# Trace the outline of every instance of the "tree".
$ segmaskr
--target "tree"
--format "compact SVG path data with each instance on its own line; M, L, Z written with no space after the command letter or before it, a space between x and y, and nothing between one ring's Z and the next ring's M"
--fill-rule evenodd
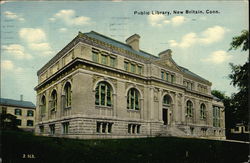
M3 130L18 130L17 123L18 125L18 121L16 116L9 114L0 114L0 129Z
M231 74L229 74L229 78L232 79L231 84L239 89L239 92L236 93L232 95L231 100L231 104L233 109L232 112L235 113L235 123L243 123L246 127L249 123L249 114L248 105L249 107L248 101L249 81L248 82L249 76L249 57L247 61L244 65L235 65L232 63L230 63L231 69ZM249 33L247 30L243 30L240 36L233 37L229 50L235 50L241 48L242 51L246 51L249 50Z

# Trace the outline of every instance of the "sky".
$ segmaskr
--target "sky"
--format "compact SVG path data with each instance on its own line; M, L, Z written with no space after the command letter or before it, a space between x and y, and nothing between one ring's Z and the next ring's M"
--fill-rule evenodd
M61 1L45 1L29 2L30 1L19 2L1 1L0 7L1 11L1 97L15 99L19 100L22 93L24 100L31 101L36 104L36 94L34 87L38 84L37 71L45 64L73 39L80 31L84 33L92 31L92 30L122 42L125 42L126 38L136 33L140 35L140 49L157 56L161 52L167 49L171 49L173 58L178 65L185 67L213 83L211 88L222 91L229 96L239 90L231 85L228 76L231 71L229 63L242 64L246 62L248 58L248 52L244 52L237 50L228 51L233 37L240 35L241 31L249 28L248 7L248 1L168 1L129 1L116 0L112 1L77 1L73 2Z

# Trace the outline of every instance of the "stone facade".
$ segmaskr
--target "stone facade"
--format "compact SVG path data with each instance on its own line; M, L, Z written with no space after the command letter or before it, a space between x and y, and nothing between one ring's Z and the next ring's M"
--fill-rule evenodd
M201 137L221 139L225 139L224 116L224 107L222 103L213 99L211 92L211 87L212 83L193 73L187 69L176 64L172 58L172 51L168 50L161 52L158 57L145 52L139 49L139 42L140 36L136 34L127 39L127 44L117 41L92 31L88 33L79 33L71 42L38 71L38 84L35 89L37 92L37 106L36 133L43 135L57 136L77 138L110 138L139 137L170 136Z

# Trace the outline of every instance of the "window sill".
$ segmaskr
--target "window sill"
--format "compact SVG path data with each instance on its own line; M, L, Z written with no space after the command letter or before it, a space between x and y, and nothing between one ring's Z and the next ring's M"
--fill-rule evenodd
M96 105L95 108L98 109L113 109L113 107L111 106L106 106Z
M64 109L71 109L71 106L67 106L69 107L65 107Z
M140 112L140 110L128 109L126 110L129 112Z

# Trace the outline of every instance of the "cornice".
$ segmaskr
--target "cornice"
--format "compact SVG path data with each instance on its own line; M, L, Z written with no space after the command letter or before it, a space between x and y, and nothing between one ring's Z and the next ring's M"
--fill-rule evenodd
M36 92L37 91L46 87L48 87L45 85L50 85L61 79L66 75L80 68L86 68L86 64L87 65L94 67L97 67L106 71L114 72L121 75L115 76L124 79L123 76L127 76L130 78L136 79L144 82L141 82L146 85L150 85L152 81L153 82L160 83L164 85L167 85L171 87L176 87L176 88L184 90L186 92L190 92L191 94L195 94L200 96L204 96L208 98L212 98L212 96L211 96L194 91L187 90L183 85L176 84L174 83L170 83L166 81L164 81L155 77L149 76L151 77L146 77L141 75L130 73L126 71L111 67L105 65L101 65L97 63L84 59L80 58L76 58L73 60L64 67L57 72L35 87ZM90 71L92 70L90 67ZM125 80L127 79L129 78L125 78Z

